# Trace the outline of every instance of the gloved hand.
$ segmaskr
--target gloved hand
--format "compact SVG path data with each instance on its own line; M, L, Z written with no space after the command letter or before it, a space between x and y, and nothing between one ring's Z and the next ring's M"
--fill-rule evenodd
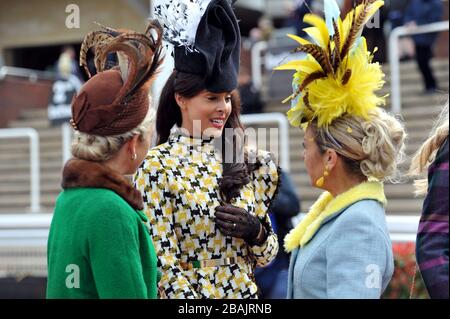
M216 214L215 222L223 235L244 239L249 245L260 245L266 241L266 234L264 228L258 218L250 214L246 210L230 205L223 206L219 206L215 208ZM262 230L262 236L258 236Z

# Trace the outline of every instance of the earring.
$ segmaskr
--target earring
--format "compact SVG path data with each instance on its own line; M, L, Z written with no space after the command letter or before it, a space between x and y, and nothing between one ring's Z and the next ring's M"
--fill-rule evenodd
M323 187L325 180L325 178L329 176L328 167L329 166L326 166L324 171L323 176L316 181L316 186L319 188Z
M131 159L133 160L133 161L137 159L137 155L138 154L134 153Z

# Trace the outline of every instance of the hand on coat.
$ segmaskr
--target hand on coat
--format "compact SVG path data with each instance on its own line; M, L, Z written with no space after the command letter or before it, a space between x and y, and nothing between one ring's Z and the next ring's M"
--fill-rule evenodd
M250 214L245 210L232 205L216 206L215 222L223 235L244 239L249 245L261 244L265 241L266 235L261 223L257 217ZM259 236L261 231L262 228L263 236Z

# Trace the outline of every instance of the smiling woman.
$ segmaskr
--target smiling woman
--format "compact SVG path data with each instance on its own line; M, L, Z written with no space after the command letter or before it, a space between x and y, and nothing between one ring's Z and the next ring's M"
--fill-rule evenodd
M251 157L244 149L244 130L239 118L240 102L236 89L239 70L240 44L240 33L236 18L228 0L213 0L206 6L207 1L187 1L170 2L164 1L156 5L156 12L162 15L166 29L174 17L163 12L174 10L175 14L182 15L181 20L189 24L194 19L183 19L194 11L203 16L198 25L194 44L188 39L179 39L184 33L177 29L177 37L169 32L167 40L177 43L175 51L175 70L163 88L157 115L158 146L151 149L135 177L136 185L143 195L145 209L152 225L151 229L158 254L158 263L163 273L159 286L167 298L258 298L258 290L253 275L254 267L267 265L275 258L278 250L278 243L270 222L268 211L278 186L278 168L268 153L259 152ZM185 12L180 9L184 5L188 8ZM228 130L235 134L229 135Z

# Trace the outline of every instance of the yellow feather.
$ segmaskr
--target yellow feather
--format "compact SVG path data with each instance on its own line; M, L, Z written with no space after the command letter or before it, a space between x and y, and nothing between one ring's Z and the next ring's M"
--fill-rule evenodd
M306 14L304 17L303 21L311 25L315 28L315 30L311 32L316 36L313 37L307 30L312 28L305 28L304 31L311 35L322 47L326 47L328 46L329 38L329 33L325 22L324 19L317 15L311 14Z
M303 45L310 44L312 43L298 36L292 34L288 34L287 36L292 39L296 41L300 44Z
M384 4L384 1L380 0L374 2L370 7L369 13L364 23L367 23L375 14Z
M307 27L309 28L304 28L303 31L309 35L315 42L317 44L323 48L326 48L328 44L329 41L323 39L319 29L314 27Z
M274 68L274 70L293 70L297 71L301 70L303 72L308 73L312 73L321 70L321 66L314 60L295 60L287 63L283 65Z

